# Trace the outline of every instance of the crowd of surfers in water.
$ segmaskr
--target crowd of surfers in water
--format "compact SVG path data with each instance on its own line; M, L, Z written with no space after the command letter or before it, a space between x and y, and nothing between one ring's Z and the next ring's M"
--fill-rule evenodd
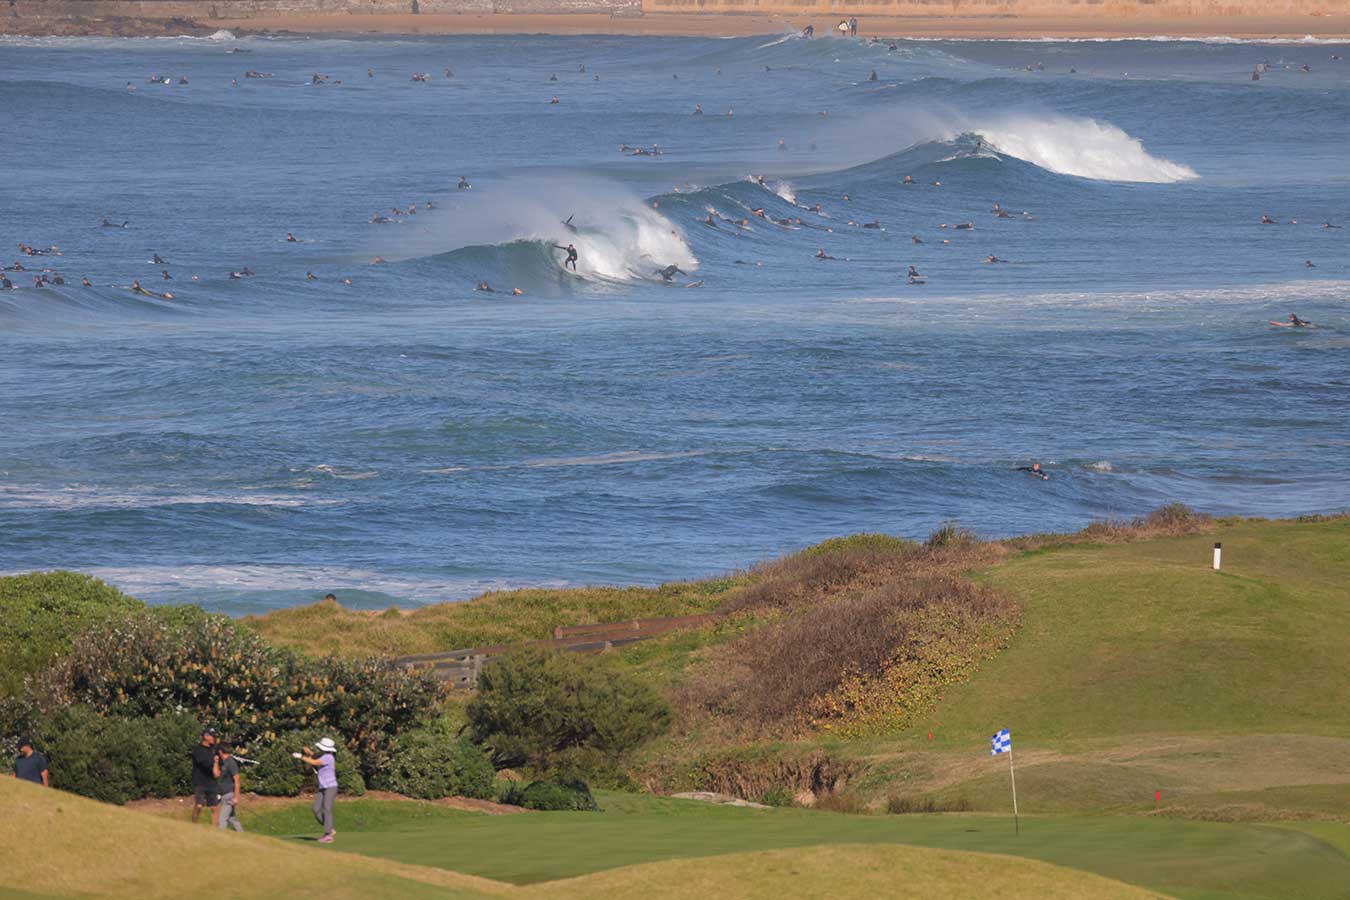
M791 230L808 228L834 234L836 227L825 221L831 218L820 203L805 206L785 196L784 200L809 215L773 216L763 207L748 207L749 216L727 216L710 206L701 222L708 228L753 231L752 218ZM22 258L62 256L57 246L40 247L19 243L20 259L0 270L0 290L16 290L9 273L29 273ZM411 203L374 213L367 222L373 225L401 224L415 218L419 212L437 209L429 199L421 205ZM659 158L667 151L655 143L646 146L620 143L619 153L631 157ZM46 266L33 273L33 287L66 286L66 280L56 269ZM574 243L554 245L562 268L576 273L580 254ZM997 219L1034 219L1029 210L1012 211L995 202L989 212ZM1257 63L1252 80L1278 67L1310 72L1310 66L1266 62ZM172 292L149 290L136 279L127 287L132 293L167 300L175 299ZM833 29L842 37L855 38L859 31L856 17L841 19ZM189 77L155 74L146 79L151 85L189 85ZM173 281L168 261L155 252L150 263L159 268L158 281ZM901 277L910 285L925 285L928 278L910 263ZM970 221L937 224L938 231L974 232L976 225ZM311 85L341 85L343 80L315 71L308 80ZM668 283L684 271L672 263L653 271ZM886 230L879 220L864 222L845 219L849 227L880 231ZM256 273L248 265L227 272L229 280L252 278ZM1270 322L1285 327L1312 327L1312 323L1291 313L1288 322ZM106 229L128 229L132 223L103 218L98 227ZM249 69L242 74L245 79L274 79L272 72ZM898 51L898 43L874 37L866 41L873 45L885 43L889 52ZM841 260L819 247L814 259L824 262ZM428 73L412 72L410 82L429 83L433 77ZM500 293L484 279L475 285L475 292ZM902 188L922 186L912 175L905 175L899 183ZM455 188L461 192L473 189L466 176L460 176ZM982 261L986 264L1002 264L1010 261L989 253ZM814 24L800 29L800 37L811 40L815 35ZM773 191L763 175L752 178L760 187ZM1045 66L1038 62L1024 67L1027 72L1044 71ZM1272 216L1261 215L1262 225L1279 224ZM304 243L289 231L284 238L287 243ZM570 217L562 223L571 233L578 231ZM865 79L871 84L880 81L874 68ZM442 68L443 79L454 79L453 68ZM910 236L914 246L926 243L917 233ZM692 116L704 116L702 104L695 104ZM239 54L253 52L245 48L233 48L225 52ZM787 151L786 139L778 138L777 150ZM311 271L305 271L306 281L321 280ZM510 288L509 295L520 296L524 293L519 287ZM548 105L560 105L559 96L551 95ZM338 279L344 286L353 284L349 275ZM375 80L375 69L367 68L366 79ZM578 65L578 76L587 75L585 63ZM841 194L840 203L853 202L849 194ZM1324 229L1340 229L1329 221L1321 224ZM93 287L88 277L81 278L82 287ZM371 264L383 264L386 260L376 255ZM1037 465L1028 471L1044 478ZM133 93L137 86L127 81L126 90ZM723 115L729 119L735 115L730 106ZM552 73L547 81L558 83L558 74ZM934 180L929 187L942 188L942 181ZM761 264L737 259L737 265ZM1316 263L1308 259L1304 267L1314 268ZM984 149L982 140L977 140L976 151ZM951 238L943 237L940 244L950 244ZM238 78L231 78L231 86L238 86ZM819 114L824 119L830 113L823 109ZM1331 59L1338 62L1342 57L1333 53ZM1298 219L1290 219L1288 225L1298 225ZM598 82L601 76L592 73L592 80ZM200 276L193 274L189 280L198 281ZM659 201L652 201L653 208L659 208ZM721 75L720 65L714 72Z

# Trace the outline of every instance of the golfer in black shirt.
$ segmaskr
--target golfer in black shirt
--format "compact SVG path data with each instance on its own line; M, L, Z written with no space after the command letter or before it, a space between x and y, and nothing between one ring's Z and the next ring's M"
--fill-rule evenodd
M14 771L15 777L20 780L25 780L45 786L49 786L48 761L44 755L34 750L30 740L25 738L18 741L17 749L19 755L15 758Z
M194 805L192 821L197 823L201 808L206 807L211 809L212 823L216 824L219 797L218 786L220 774L218 757L213 748L216 737L216 730L207 728L201 735L201 741L192 751L192 775L194 791Z

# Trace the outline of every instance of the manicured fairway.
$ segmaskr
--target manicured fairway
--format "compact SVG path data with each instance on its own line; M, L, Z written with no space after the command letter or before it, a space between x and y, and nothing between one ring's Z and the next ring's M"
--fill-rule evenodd
M1342 850L1313 834L1270 826L1235 825L1146 817L1036 817L1023 820L1021 836L1014 835L1011 818L979 815L852 816L797 810L743 810L637 796L603 794L601 814L555 813L493 817L439 810L397 823L394 810L360 811L365 802L350 803L339 841L342 850L522 884L553 880L650 861L823 844L902 843L1024 856L1095 873L1183 898L1340 898L1350 883L1350 860ZM256 824L272 833L303 820L303 810L269 813Z

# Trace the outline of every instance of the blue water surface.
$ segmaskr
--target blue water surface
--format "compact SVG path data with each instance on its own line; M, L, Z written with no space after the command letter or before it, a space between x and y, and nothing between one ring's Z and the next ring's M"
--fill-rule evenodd
M355 605L430 603L513 585L655 582L727 571L842 532L881 531L915 537L955 520L987 536L1066 529L1180 500L1212 513L1281 516L1350 507L1350 229L1350 187L1350 47L1312 42L865 42L831 38L251 37L206 39L0 39L1 258L16 289L0 293L0 572L65 567L94 573L142 597L244 613L311 599L331 590ZM1045 483L1013 471L1035 459L1052 473ZM1274 328L1294 312L1317 328ZM561 265L567 243L579 251L575 274ZM66 284L33 287L44 268ZM60 250L28 257L16 244Z

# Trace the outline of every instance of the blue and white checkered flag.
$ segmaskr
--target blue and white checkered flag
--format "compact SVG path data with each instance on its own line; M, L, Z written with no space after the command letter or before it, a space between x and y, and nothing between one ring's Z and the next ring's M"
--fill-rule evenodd
M991 737L991 755L998 755L998 754L1011 751L1011 741L1009 729L1004 728Z

